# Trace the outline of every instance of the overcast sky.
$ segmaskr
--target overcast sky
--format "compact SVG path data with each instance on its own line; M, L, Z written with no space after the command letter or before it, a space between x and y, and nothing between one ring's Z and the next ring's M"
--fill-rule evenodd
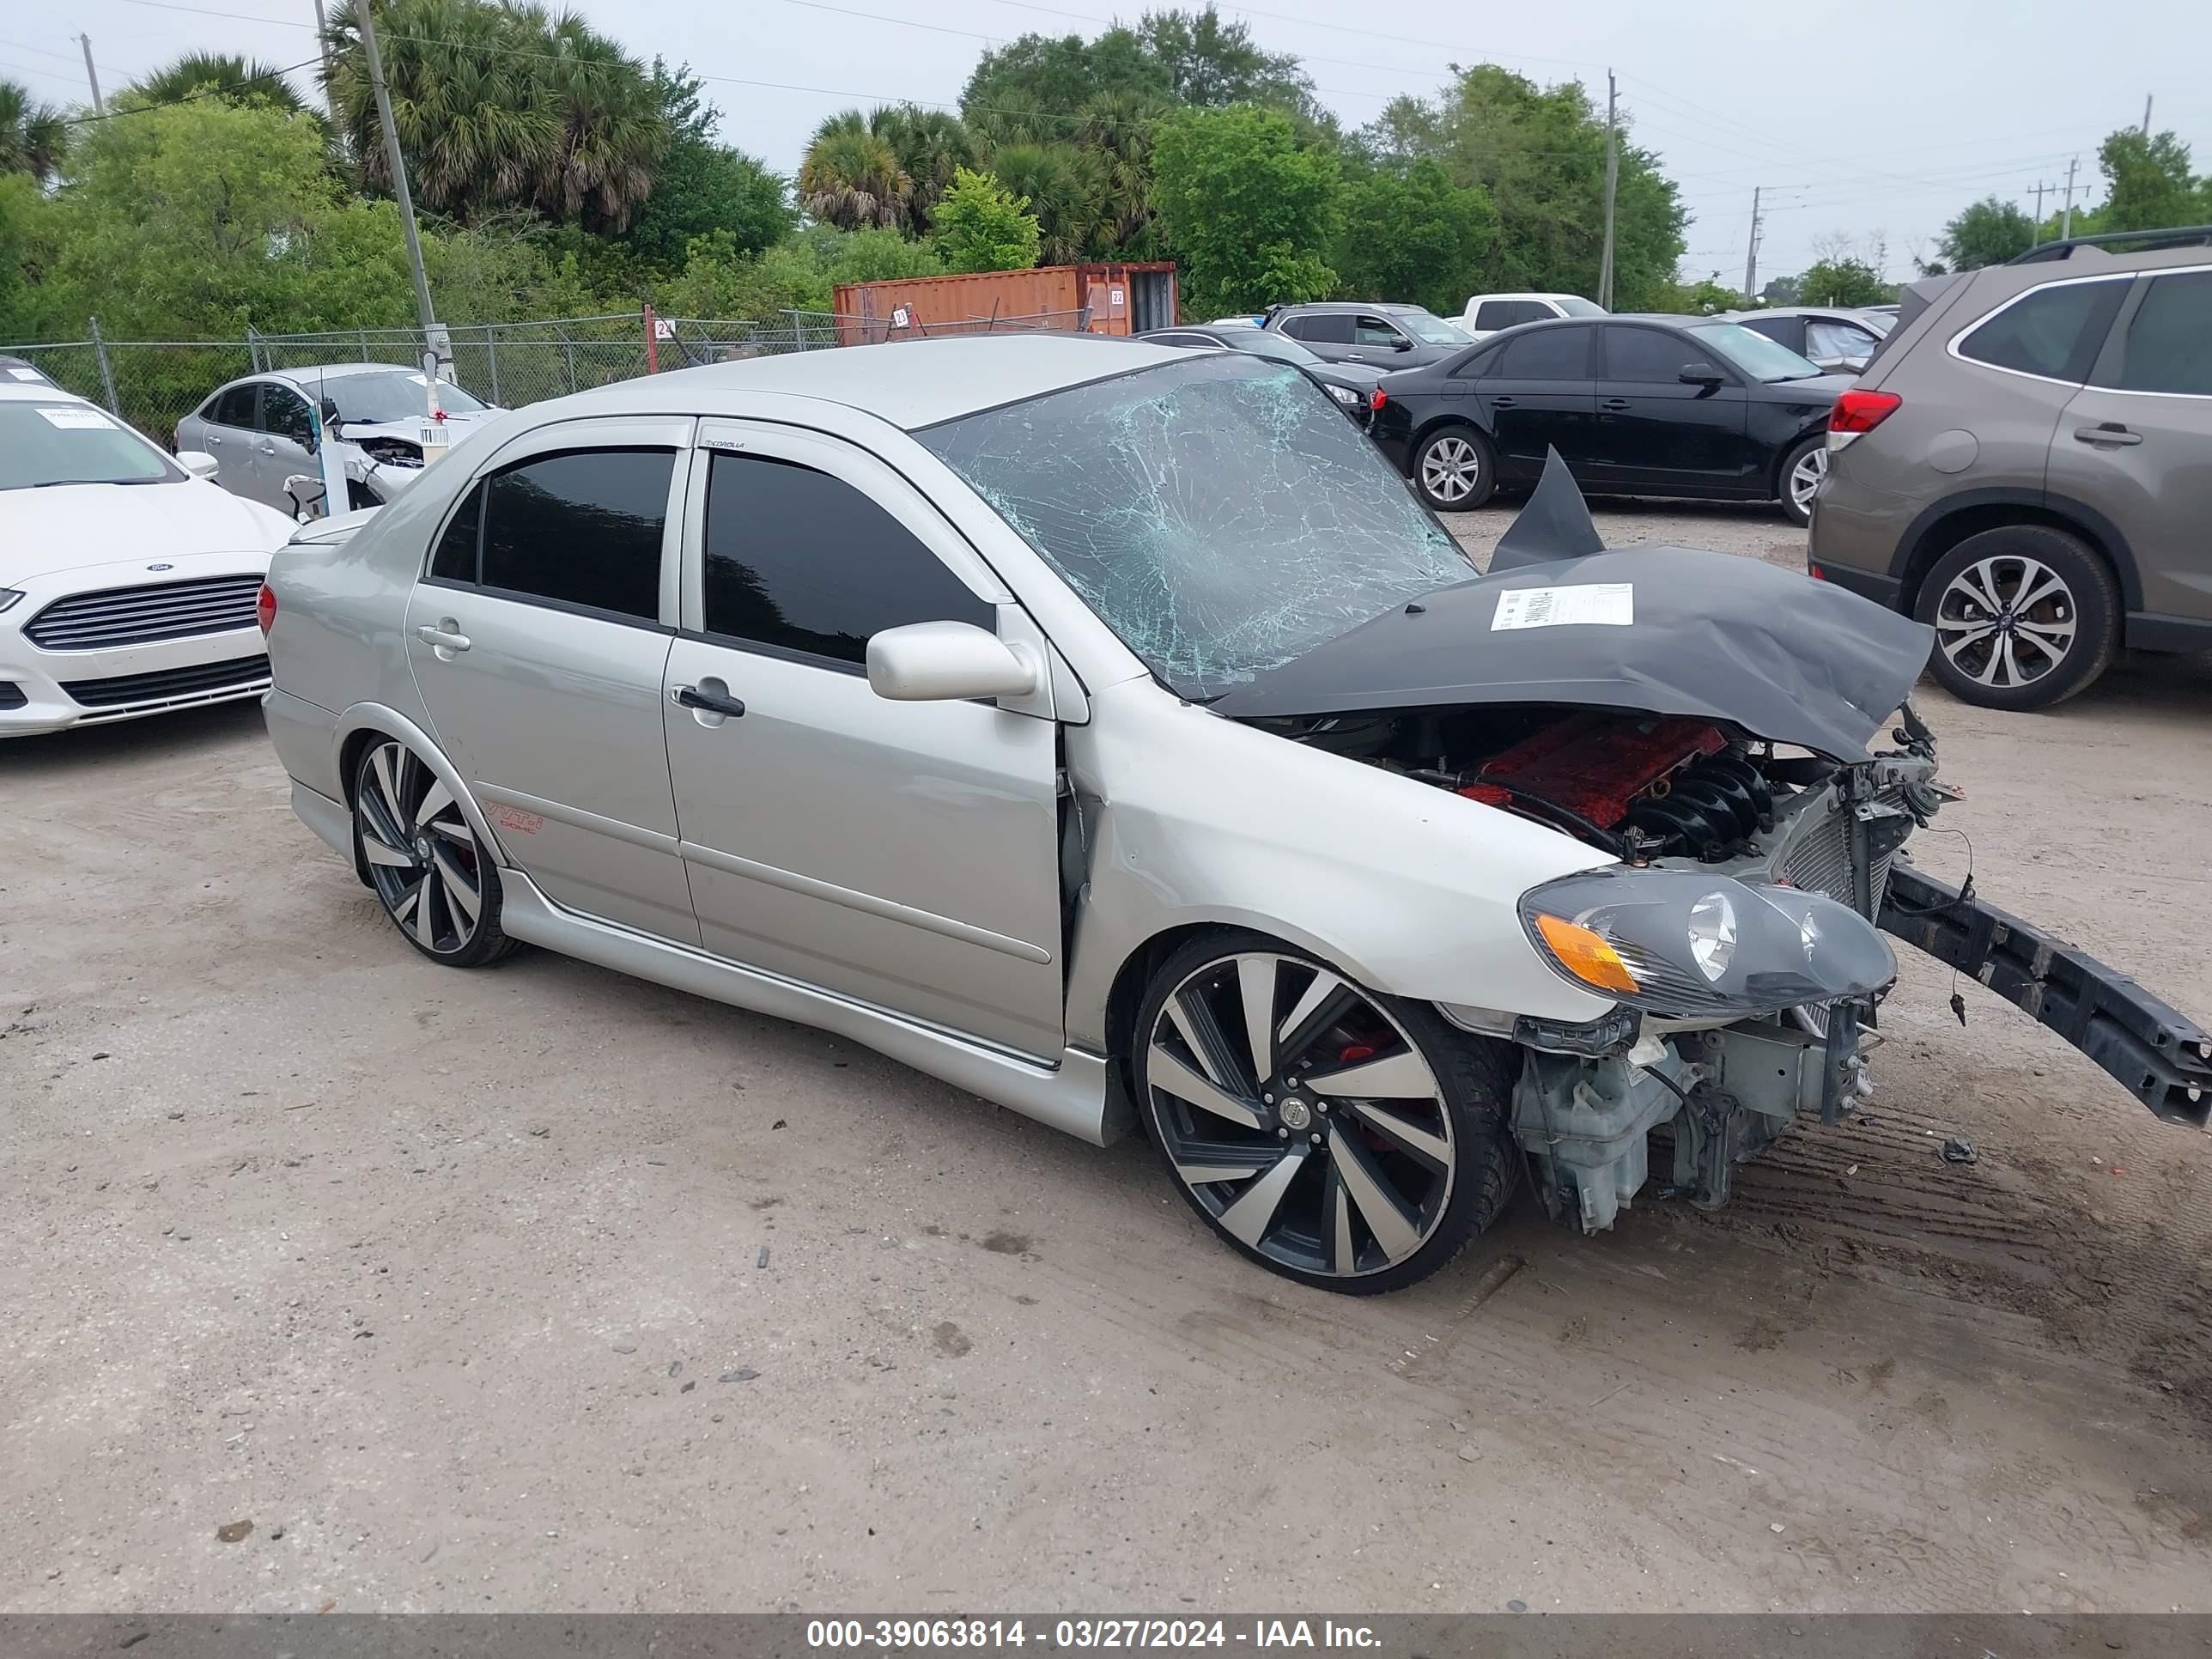
M2112 128L2141 121L2146 94L2154 97L2154 129L2172 126L2212 170L2212 7L2201 0L2030 0L1669 7L1631 0L1271 0L1261 9L1224 4L1267 49L1299 54L1324 99L1350 127L1366 123L1396 94L1433 92L1454 62L1496 61L1544 82L1580 78L1601 104L1607 69L1615 71L1634 140L1657 152L1691 212L1685 273L1742 280L1753 185L1763 185L1769 210L1759 262L1761 279L1803 269L1832 236L1887 246L1887 275L1904 277L1959 206L1990 191L2033 207L2037 182L2059 185L2078 155L2080 201L2096 195L2095 146ZM724 138L792 172L816 123L854 103L903 100L951 106L980 52L1029 31L1091 33L1145 8L1080 0L587 0L576 9L637 54L689 62L722 109ZM313 56L313 0L75 0L64 7L27 3L0 9L0 71L56 101L85 95L76 31L89 33L102 85L110 88L189 48L239 51L285 65Z

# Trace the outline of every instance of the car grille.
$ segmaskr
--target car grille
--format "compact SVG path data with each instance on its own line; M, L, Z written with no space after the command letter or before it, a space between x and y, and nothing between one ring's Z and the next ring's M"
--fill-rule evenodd
M72 595L46 606L24 629L25 636L35 646L52 651L96 650L253 627L261 576L243 574L111 589Z
M269 680L271 667L265 654L182 668L89 680L62 683L62 690L76 702L87 708L104 708L191 697L213 691L247 686Z
M1798 837L1784 859L1779 875L1793 887L1821 893L1856 909L1850 829L1852 821L1849 809L1840 805ZM1878 915L1886 890L1892 855L1884 854L1875 860L1871 885L1875 915ZM1902 797L1887 790L1876 798L1885 805L1899 805Z

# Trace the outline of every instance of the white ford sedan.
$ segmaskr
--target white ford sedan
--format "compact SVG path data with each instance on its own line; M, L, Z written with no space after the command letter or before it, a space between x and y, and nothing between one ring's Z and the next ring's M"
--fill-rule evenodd
M261 695L269 686L269 665L256 622L256 602L270 555L296 527L284 514L226 492L198 474L213 462L189 453L175 459L99 407L48 385L0 384L0 738L41 733Z

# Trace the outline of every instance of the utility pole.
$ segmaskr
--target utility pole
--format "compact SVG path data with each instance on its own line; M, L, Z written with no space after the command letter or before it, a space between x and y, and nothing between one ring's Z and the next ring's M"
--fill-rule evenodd
M1607 103L1603 246L1596 303L1608 311L1613 306L1615 229L1615 210L1618 160L1616 125L1617 88L1613 73L1608 69L1608 99Z
M2147 94L2145 109L2141 129L2142 136L2147 142L2149 137L2153 103L2153 94Z
M1745 276L1745 296L1747 302L1756 302L1758 293L1756 283L1757 257L1760 238L1761 221L1761 187L1755 186Z
M2076 157L2069 160L2064 193L2064 204L2062 219L2060 240L2064 240L2071 237L2072 198L2074 192L2075 174L2078 161Z
M2033 229L2032 233L2031 247L2039 244L2041 225L2043 222L2043 201L2046 191L2056 188L2039 180L2033 188L2036 199Z
M324 0L314 0L313 6L319 48L321 58L326 108L331 120L333 135L337 134L339 128L339 112L336 100L326 18Z
M104 103L97 78L88 36L82 33L78 36L82 50L84 61L90 88L92 102L96 114L105 115Z
M427 349L437 326L422 258L420 241L403 154L398 139L373 18L373 0L362 0L356 10L396 198L401 216L405 247L409 258L421 325L425 333Z

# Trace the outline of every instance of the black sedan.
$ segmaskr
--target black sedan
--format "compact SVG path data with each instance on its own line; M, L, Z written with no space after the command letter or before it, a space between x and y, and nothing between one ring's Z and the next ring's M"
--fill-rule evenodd
M1137 337L1151 343L1196 349L1214 348L1246 351L1295 365L1327 393L1357 423L1365 427L1370 418L1372 393L1382 378L1379 371L1325 361L1294 339L1260 327L1223 324L1208 324L1152 331Z
M1548 450L1557 449L1585 492L1723 501L1779 501L1793 523L1808 523L1813 496L1826 471L1826 428L1831 408L1852 378L1824 373L1806 359L1744 326L1718 319L1638 316L1528 323L1500 332L1443 362L1384 376L1370 430L1431 508L1457 511L1481 506L1497 489L1534 486Z

